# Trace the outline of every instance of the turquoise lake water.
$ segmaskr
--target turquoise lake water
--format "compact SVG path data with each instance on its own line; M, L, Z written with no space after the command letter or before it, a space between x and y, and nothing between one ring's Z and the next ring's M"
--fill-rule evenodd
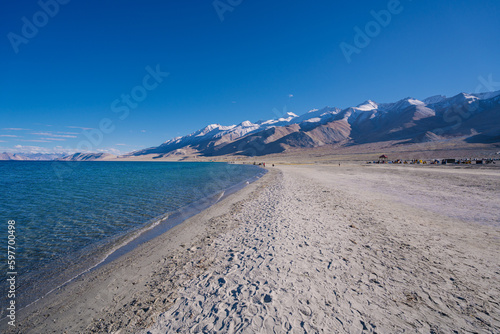
M218 196L227 188L245 184L247 180L257 177L263 173L262 169L254 166L217 163L137 162L44 162L0 161L0 216L5 238L1 249L6 255L8 220L16 220L16 266L18 291L22 300L26 303L58 284L99 261L104 249L110 250L114 242L126 240L127 236L155 224L168 214L204 199ZM7 272L7 260L5 256L3 266Z

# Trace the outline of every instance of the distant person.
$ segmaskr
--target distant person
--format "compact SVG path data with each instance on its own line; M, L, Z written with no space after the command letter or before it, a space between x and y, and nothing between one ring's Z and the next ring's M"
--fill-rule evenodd
M273 167L276 165L272 164L272 168Z

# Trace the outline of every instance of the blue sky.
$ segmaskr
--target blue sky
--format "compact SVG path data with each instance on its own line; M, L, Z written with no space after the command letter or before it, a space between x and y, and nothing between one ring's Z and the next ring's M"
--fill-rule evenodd
M0 23L0 151L67 152L84 150L123 153L145 147L155 146L173 137L188 134L210 123L235 124L245 120L272 119L285 110L301 115L311 109L332 106L343 108L371 99L378 102L392 102L409 96L420 99L437 94L452 95L462 92L498 90L500 78L500 2L496 0L462 1L458 0L430 1L420 0L322 1L199 0L183 1L112 1L42 0L38 1L9 1L3 5ZM357 36L359 30L366 38Z

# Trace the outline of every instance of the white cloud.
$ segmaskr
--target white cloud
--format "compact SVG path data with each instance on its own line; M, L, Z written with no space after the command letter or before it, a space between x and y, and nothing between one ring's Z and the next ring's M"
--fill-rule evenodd
M98 149L97 152L102 153L107 153L116 155L120 155L122 154L121 151L115 148L107 148L103 149Z
M56 133L65 134L74 135L78 135L81 133L71 132L58 132Z
M2 152L17 153L35 153L58 154L63 154L86 153L108 153L116 155L119 155L123 154L119 149L115 148L108 148L94 149L89 151L83 150L77 150L73 147L57 145L52 147L43 147L31 145L21 145L19 144L12 147L1 147ZM28 142L39 142L55 144L54 140L58 140L53 138L47 138L48 140L22 140Z
M295 96L293 94L289 94L288 96L289 98L293 98Z
M34 135L46 136L62 138L77 138L77 136L71 135L59 135L48 132L39 132L35 133L30 133Z
M147 131L145 130L141 130L142 133L145 133Z
M67 126L67 128L79 129L84 130L92 130L93 128L82 127L76 126Z
M49 140L45 140L41 139L37 140L36 139L30 140L25 140L22 139L18 141L27 142L48 142L46 143L50 142Z
M14 138L19 136L16 135L0 135L0 137L11 137Z
M77 138L77 136L73 135L57 135L53 134L55 135L51 135L51 137L66 138Z
M119 143L115 145L119 146L126 146L128 145L121 143Z
M12 153L34 153L57 154L71 154L76 153L76 150L71 148L64 148L61 146L56 146L52 148L48 148L44 147L28 145L16 145L13 147L2 147L2 151Z
M77 153L75 149L66 147L65 149L63 146L54 146L52 149L53 153L59 153L70 154Z
M37 146L29 146L17 145L13 147L17 150L14 152L19 153L52 153L50 149Z
M2 128L2 130L11 131L30 131L30 129L18 128Z
M55 141L66 141L66 139L62 138L41 138L42 140Z

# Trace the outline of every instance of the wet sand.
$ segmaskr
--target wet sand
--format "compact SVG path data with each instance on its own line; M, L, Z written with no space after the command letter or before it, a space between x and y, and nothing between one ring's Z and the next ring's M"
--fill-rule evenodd
M261 332L324 333L465 332L494 333L500 330L500 170L349 165L279 165L261 179L114 262L82 278L24 311L16 329L19 333L64 333L95 332L110 333L231 332L252 333Z

